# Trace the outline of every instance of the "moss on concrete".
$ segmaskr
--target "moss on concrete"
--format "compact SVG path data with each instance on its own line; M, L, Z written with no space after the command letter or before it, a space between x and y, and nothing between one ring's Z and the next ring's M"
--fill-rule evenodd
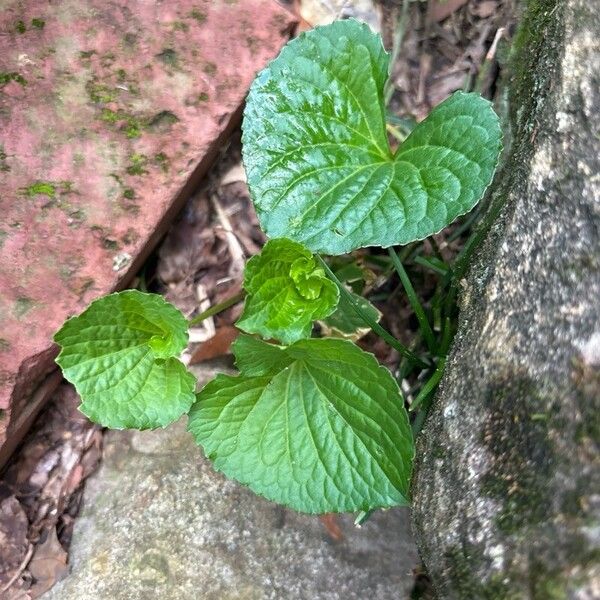
M510 93L511 121L518 131L523 126L531 133L539 111L543 108L544 100L550 92L552 81L556 79L560 66L559 55L563 46L564 31L563 20L564 3L559 0L529 0L526 10L523 14L513 43L509 61L509 68L512 74Z
M445 552L444 559L447 566L447 575L456 593L461 600L521 600L522 596L512 591L509 582L503 580L502 576L495 575L488 581L483 581L477 577L472 568L473 560L482 561L484 559L477 547L468 545L464 547L452 547Z
M554 400L540 399L538 385L526 376L512 373L505 379L499 380L489 387L486 399L486 420L483 427L481 443L488 449L493 462L482 479L482 491L497 500L502 506L497 518L497 526L506 533L514 533L530 525L542 522L546 517L551 500L547 483L553 469L554 457L549 432L552 409L548 411Z
M510 152L492 187L490 207L480 247L468 274L456 341L438 397L418 445L413 491L415 524L420 550L441 599L458 600L473 598L508 600L558 600L589 596L599 553L592 533L598 529L598 512L592 496L598 488L597 445L600 435L600 372L596 367L576 355L598 324L598 219L591 206L597 191L584 173L598 172L598 116L580 91L594 87L593 41L600 35L600 17L584 0L530 0L525 7L509 58L506 121ZM560 114L568 114L570 130L560 126Z

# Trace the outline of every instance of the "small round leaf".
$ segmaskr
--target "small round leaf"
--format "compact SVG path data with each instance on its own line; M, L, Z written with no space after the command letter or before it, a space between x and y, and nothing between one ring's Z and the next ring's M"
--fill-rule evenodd
M181 313L160 296L132 290L110 295L96 300L81 314L68 320L53 338L62 348L56 361L62 369L65 378L73 384L82 399L80 410L93 421L115 429L129 428L146 429L166 426L188 411L194 400L195 379L176 357L187 346L187 322Z

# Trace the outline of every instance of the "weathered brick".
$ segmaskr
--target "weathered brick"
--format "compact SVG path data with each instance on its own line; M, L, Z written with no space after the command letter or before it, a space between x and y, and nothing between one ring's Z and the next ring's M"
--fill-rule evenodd
M68 316L79 312L91 299L126 285L164 231L168 223L208 167L217 149L239 118L241 103L254 76L288 39L294 18L272 0L173 0L158 5L140 0L125 3L103 0L58 0L50 4L29 0L7 0L0 15L0 351L0 464L10 451L44 399L34 392L52 369L56 348L51 342L52 334Z

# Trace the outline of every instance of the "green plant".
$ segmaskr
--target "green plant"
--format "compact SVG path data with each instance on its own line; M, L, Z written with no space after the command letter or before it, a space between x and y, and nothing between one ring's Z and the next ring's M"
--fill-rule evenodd
M436 232L475 206L493 177L500 149L500 128L490 103L475 94L456 93L435 109L393 153L387 141L384 96L389 61L379 38L366 27L351 19L315 29L290 42L252 84L244 117L243 156L252 197L263 229L272 238L258 255L248 262L245 274L246 305L237 326L276 344L243 334L233 345L239 376L219 375L195 396L193 378L176 357L187 344L187 324L182 315L160 297L131 290L95 300L82 314L67 321L54 338L62 349L56 360L82 397L81 410L94 421L113 428L150 428L164 426L189 412L189 430L217 469L268 498L304 512L368 511L407 503L414 448L411 425L401 392L392 374L350 340L355 330L369 326L403 355L402 372L421 367L431 374L413 405L425 405L441 377L451 333L445 326L438 341L397 253L390 247L390 263L397 271L418 320L430 357L418 356L379 325L377 310L344 284L343 268L335 268L318 253L337 256L367 246L391 247L420 240ZM348 339L310 338L315 320ZM192 319L193 324L241 299L237 297ZM427 262L445 274L444 263Z

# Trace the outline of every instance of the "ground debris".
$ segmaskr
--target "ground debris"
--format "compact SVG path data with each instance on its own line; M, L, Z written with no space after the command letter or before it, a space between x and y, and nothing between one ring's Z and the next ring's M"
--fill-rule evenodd
M159 250L155 273L148 282L149 288L162 294L189 318L238 293L242 289L244 261L259 252L265 240L252 206L241 160L240 132L233 136L205 181L190 199L180 217L173 225ZM196 363L228 353L233 338L232 327L240 314L241 306L236 305L205 321L201 327L195 328L190 337L189 360Z
M0 502L0 544L2 551L0 558L0 585L4 587L21 564L28 551L29 545L27 538L28 522L27 517L21 505L15 496L11 494L7 486L2 485L0 492L3 496L8 493Z
M457 90L476 91L489 98L494 94L494 77L483 78L477 76L491 66L498 72L495 56L486 57L497 33L502 27L507 32L512 24L511 4L506 0L437 0L426 3L412 2L403 18L400 10L401 2L397 3L396 15L399 27L404 17L404 34L398 57L392 68L392 80L394 91L390 104L390 111L396 115L421 120L427 116L431 109ZM484 65L487 59L493 65Z
M78 512L82 490L82 483L96 468L100 460L102 441L101 429L91 423L78 410L79 398L71 385L63 384L57 390L50 405L38 418L31 432L0 477L0 544L2 551L0 558L0 597L12 600L39 597L67 572L67 550L70 544L74 520Z
M35 582L30 589L30 595L35 598L40 596L52 587L56 581L61 579L68 572L67 561L67 553L64 549L59 540L56 532L56 527L52 527L47 533L45 541L37 545L28 568Z

